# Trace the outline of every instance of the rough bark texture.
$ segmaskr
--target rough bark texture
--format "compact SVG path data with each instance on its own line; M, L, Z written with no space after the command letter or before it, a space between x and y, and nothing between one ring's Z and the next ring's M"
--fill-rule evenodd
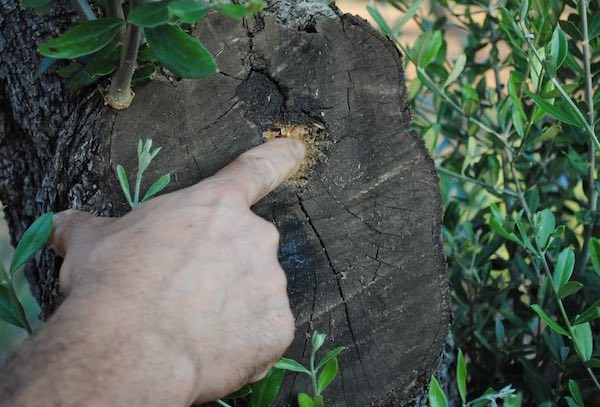
M149 180L170 171L174 180L171 189L187 186L209 176L240 153L263 142L263 131L281 124L317 125L327 146L306 186L285 185L260 202L253 210L278 226L282 236L280 258L289 280L289 292L299 331L287 356L306 362L310 333L315 329L329 334L328 345L345 345L350 348L341 358L341 376L326 393L327 406L412 405L420 399L431 374L438 366L450 319L447 279L439 234L441 211L434 166L418 136L410 128L401 57L394 46L359 18L339 14L335 8L306 1L270 1L269 14L237 23L212 14L196 29L196 34L217 57L221 72L214 77L193 81L158 81L138 90L131 108L118 114L103 107L98 93L91 88L74 96L67 93L64 82L52 74L40 80L32 78L38 61L34 46L70 21L58 8L44 19L19 9L12 1L0 0L0 93L6 133L0 141L0 196L6 206L13 237L19 238L28 223L45 211L74 207L105 215L120 215L126 210L113 170L117 162L133 170L137 138L149 137L164 148L148 175ZM56 260L46 252L26 271L46 318L59 303ZM288 375L280 404L290 403L293 394L310 388L304 376Z

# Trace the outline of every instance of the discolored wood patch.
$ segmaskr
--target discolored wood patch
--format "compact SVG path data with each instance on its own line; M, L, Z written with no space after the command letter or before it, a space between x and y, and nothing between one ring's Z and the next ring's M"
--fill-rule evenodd
M329 334L326 347L345 345L350 349L341 356L341 375L325 394L327 406L412 405L412 398L421 395L432 371L436 368L447 333L450 315L444 262L440 238L441 208L434 165L418 136L409 129L410 114L407 106L401 58L394 46L363 21L349 15L319 18L299 29L271 16L236 23L211 14L195 33L217 57L221 72L214 77L195 81L157 82L136 90L137 96L129 110L112 114L105 135L110 144L110 164L134 168L136 139L149 137L164 148L147 179L170 172L174 180L171 189L186 187L211 175L242 152L290 130L286 126L309 129L319 128L322 148L305 183L288 183L257 204L253 211L276 224L281 233L280 260L288 276L290 297L297 324L296 339L286 355L306 363L310 346L307 335L315 329ZM280 402L281 406L292 402L294 393L309 390L309 383L303 375L288 374Z

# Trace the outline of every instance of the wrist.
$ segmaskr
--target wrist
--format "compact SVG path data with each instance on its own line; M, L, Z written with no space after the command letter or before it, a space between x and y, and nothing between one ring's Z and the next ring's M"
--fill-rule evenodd
M194 401L198 380L198 371L193 359L175 333L162 330L163 323L152 319L152 311L144 309L141 313L133 309L128 309L128 302L121 298L98 298L102 295L97 291L97 295L86 295L81 301L74 297L67 299L57 312L57 325L70 325L69 330L79 329L79 340L74 345L72 358L77 359L81 356L89 358L89 363L82 373L102 381L101 388L114 392L103 401L109 402L126 397L130 405L159 406L165 405L188 406ZM142 395L144 400L131 400ZM70 323L62 321L77 321L77 323ZM78 337L71 332L69 336Z

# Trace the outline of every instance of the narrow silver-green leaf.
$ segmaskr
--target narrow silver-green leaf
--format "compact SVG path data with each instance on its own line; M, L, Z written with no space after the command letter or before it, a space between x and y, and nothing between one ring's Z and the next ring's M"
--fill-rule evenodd
M317 393L320 394L331 384L337 375L339 367L339 364L337 358L334 358L327 363L319 375L317 382Z
M324 343L326 338L326 334L315 331L313 333L311 341L312 351L313 354L317 352L321 347Z
M456 81L464 69L466 62L466 55L462 52L456 60L452 70L448 76L442 87L445 88L452 83Z
M567 56L568 50L568 44L566 36L562 30L557 26L553 34L550 45L550 54L555 65L555 68L558 69L562 65L565 60Z
M300 407L315 407L315 405L312 399L308 394L304 393L299 393L297 397L298 405Z
M575 258L574 252L572 248L568 247L561 251L558 256L555 264L553 276L554 284L555 288L557 292L568 282L574 270Z
M11 275L12 275L18 270L39 250L46 245L47 242L52 230L53 218L53 214L49 212L43 215L34 222L24 233L15 250L9 271Z
M396 23L395 28L396 32L399 32L407 22L411 20L416 14L420 8L423 1L424 0L417 0L412 3L412 4L409 9L405 12L401 19Z
M534 222L536 230L535 238L538 245L542 250L546 248L549 238L555 229L555 218L553 213L549 209L545 209L535 214L534 218Z
M346 347L342 346L333 349L326 353L321 360L320 360L315 369L318 371L324 366L331 360L336 357L347 349Z
M568 332L556 322L537 304L532 304L531 307L536 313L546 324L550 328L561 335L568 336Z
M131 196L130 187L126 172L123 166L119 164L118 166L117 164L117 174L120 185L126 199L128 203L132 208L133 206L133 202Z
M592 355L593 349L593 340L591 326L588 322L581 324L573 326L574 342L578 345L579 354L584 361L590 360Z
M576 402L578 406L583 407L584 407L583 397L582 396L580 388L576 381L570 379L568 383L569 390L573 398Z
M91 54L98 51L110 43L124 24L123 20L116 18L101 18L96 20L86 21L70 28L66 32L60 36L44 43L39 46L38 51L42 55L58 59L72 59Z
M574 324L580 324L592 321L600 317L600 299L589 306L586 310L576 317Z
M596 274L600 277L600 240L597 238L592 238L590 241L590 256L593 268Z
M392 34L391 28L389 26L377 8L372 6L370 3L368 6L367 4L367 10L370 15L377 24L378 25L380 30L384 35L388 35Z
M435 376L432 376L431 379L428 393L429 407L448 407L448 404L446 396L440 386Z
M583 284L579 282L575 281L569 281L559 289L558 293L558 297L559 299L563 299L576 293L583 287Z
M542 111L554 117L560 121L574 126L583 127L585 123L581 119L577 113L573 111L573 108L568 104L560 106L558 103L552 104L538 95L532 93L526 90L527 95L531 98Z
M459 349L457 360L456 375L456 379L457 385L462 402L464 404L466 403L467 387L466 389L467 379L467 369L464 357L462 350Z
M170 174L165 174L167 175L164 175L160 178L153 184L150 187L146 192L142 200L142 202L146 201L161 192L170 182Z
M274 367L285 370L303 373L309 375L311 374L309 370L298 362L294 360L282 357L275 363Z

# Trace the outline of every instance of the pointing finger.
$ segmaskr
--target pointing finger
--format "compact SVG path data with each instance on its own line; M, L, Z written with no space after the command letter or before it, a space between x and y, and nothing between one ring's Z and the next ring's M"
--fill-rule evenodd
M53 229L48 244L59 256L64 257L67 252L72 245L90 231L92 224L104 223L110 220L110 218L103 218L97 217L87 212L70 209L55 214L53 218Z
M299 140L285 139L281 138L269 141L244 153L212 177L213 181L223 181L231 184L240 193L240 197L245 205L250 206L257 202L294 174L300 166L305 155L306 151L304 144Z

